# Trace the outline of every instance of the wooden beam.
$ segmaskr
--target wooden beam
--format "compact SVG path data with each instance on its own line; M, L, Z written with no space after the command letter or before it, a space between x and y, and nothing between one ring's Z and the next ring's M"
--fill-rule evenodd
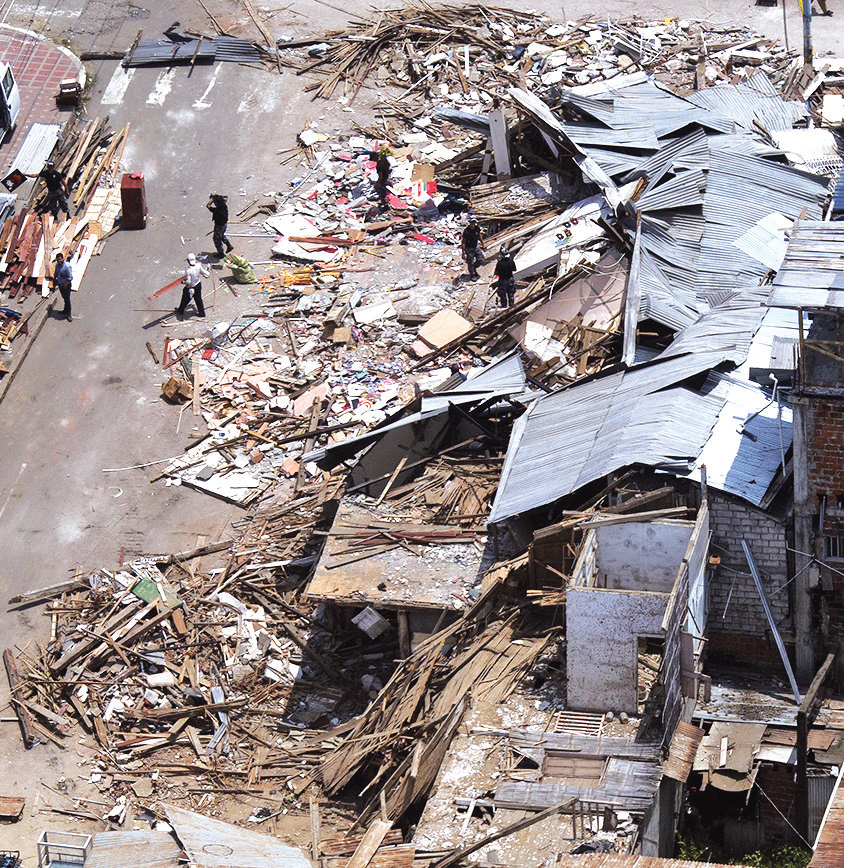
M28 603L56 596L67 591L72 590L83 585L83 580L79 578L75 578L51 586L45 587L17 595L9 599L8 605Z
M454 852L434 863L430 868L450 868L460 862L467 856L486 846L491 843L529 827L558 814L573 806L578 800L573 797L557 805L540 812L533 816L518 821L493 834L489 835L470 845Z
M29 710L24 703L23 690L23 680L20 676L12 650L7 648L3 653L3 660L6 670L13 700L14 709L20 723L24 744L27 750L33 747L37 740L34 722Z
M392 822L380 820L374 821L367 830L345 868L366 868L369 864L392 826Z

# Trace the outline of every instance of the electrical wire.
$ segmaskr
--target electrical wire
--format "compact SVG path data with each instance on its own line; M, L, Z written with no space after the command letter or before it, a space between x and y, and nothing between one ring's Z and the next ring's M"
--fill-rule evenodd
M758 788L760 792L767 800L784 821L794 832L809 849L814 849L809 843L792 824L784 814L779 809L776 805L764 791L759 784L758 780L754 779L754 785Z

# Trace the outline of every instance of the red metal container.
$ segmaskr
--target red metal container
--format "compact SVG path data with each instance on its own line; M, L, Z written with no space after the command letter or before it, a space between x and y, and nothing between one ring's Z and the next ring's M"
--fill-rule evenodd
M144 179L143 174L139 173L123 174L121 182L122 224L123 229L145 229L147 211L146 207Z

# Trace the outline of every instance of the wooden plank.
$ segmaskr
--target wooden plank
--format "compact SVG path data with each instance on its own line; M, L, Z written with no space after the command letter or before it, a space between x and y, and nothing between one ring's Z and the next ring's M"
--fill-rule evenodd
M378 820L374 821L367 830L345 868L367 868L376 852L381 845L392 825L389 821Z
M533 816L518 821L493 834L486 836L475 843L454 852L434 863L433 868L450 868L458 863L471 854L493 842L527 828L564 811L571 807L578 801L574 798L570 798L557 805L540 812Z
M363 838L363 834L354 836L347 836L343 838L325 841L320 842L320 854L327 857L332 857L351 856L357 848ZM401 844L403 840L401 830L395 829L389 831L386 835L382 843L382 848Z
M17 595L9 599L8 603L9 605L33 602L39 600L50 598L83 585L85 583L79 578L75 578L70 580Z
M381 847L374 855L368 868L412 868L417 847L413 844L402 844L395 847ZM348 868L349 859L341 858L325 859L326 868Z
M314 862L319 862L320 846L320 818L319 803L316 798L311 797L309 802L312 858Z

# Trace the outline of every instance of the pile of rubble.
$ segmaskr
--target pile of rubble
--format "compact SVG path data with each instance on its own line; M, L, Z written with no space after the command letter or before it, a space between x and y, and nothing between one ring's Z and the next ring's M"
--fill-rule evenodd
M24 732L62 744L75 717L98 741L97 767L89 781L114 800L133 794L145 805L183 797L204 808L213 793L255 796L273 803L255 821L324 794L354 802L357 819L333 855L400 846L408 865L417 847L389 831L437 789L443 814L466 811L428 856L442 868L524 825L486 832L478 813L527 809L538 823L562 811L572 814L571 843L585 837L634 853L662 778L686 782L702 731L679 717L706 684L699 646L709 534L709 488L752 504L771 503L787 472L791 408L755 373L797 326L763 305L797 220L821 218L841 160L796 94L810 83L788 53L748 32L715 32L695 23L552 23L535 15L475 5L461 10L412 7L313 45L300 71L326 74L313 90L347 105L372 82L404 88L401 99L384 105L384 132L359 124L355 135L331 136L313 124L300 134L301 173L289 189L241 211L274 240L268 271L251 288L249 315L162 346L163 392L208 429L158 476L246 507L220 566L199 568L210 548L100 570L54 590L52 641L38 654L6 659ZM457 246L469 206L484 224L488 252L514 248L518 292L513 307L492 308L487 281L465 282ZM667 566L629 573L601 565L597 551L641 538L644 553L658 536ZM468 796L447 794L461 764L448 747L467 719L466 755L497 758ZM637 626L642 611L601 610L598 591L646 597L649 627ZM375 152L387 148L393 171L386 210L374 206ZM619 716L565 710L618 702ZM409 262L428 270L429 282L407 275ZM435 840L424 812L419 842ZM590 628L609 623L601 644Z

